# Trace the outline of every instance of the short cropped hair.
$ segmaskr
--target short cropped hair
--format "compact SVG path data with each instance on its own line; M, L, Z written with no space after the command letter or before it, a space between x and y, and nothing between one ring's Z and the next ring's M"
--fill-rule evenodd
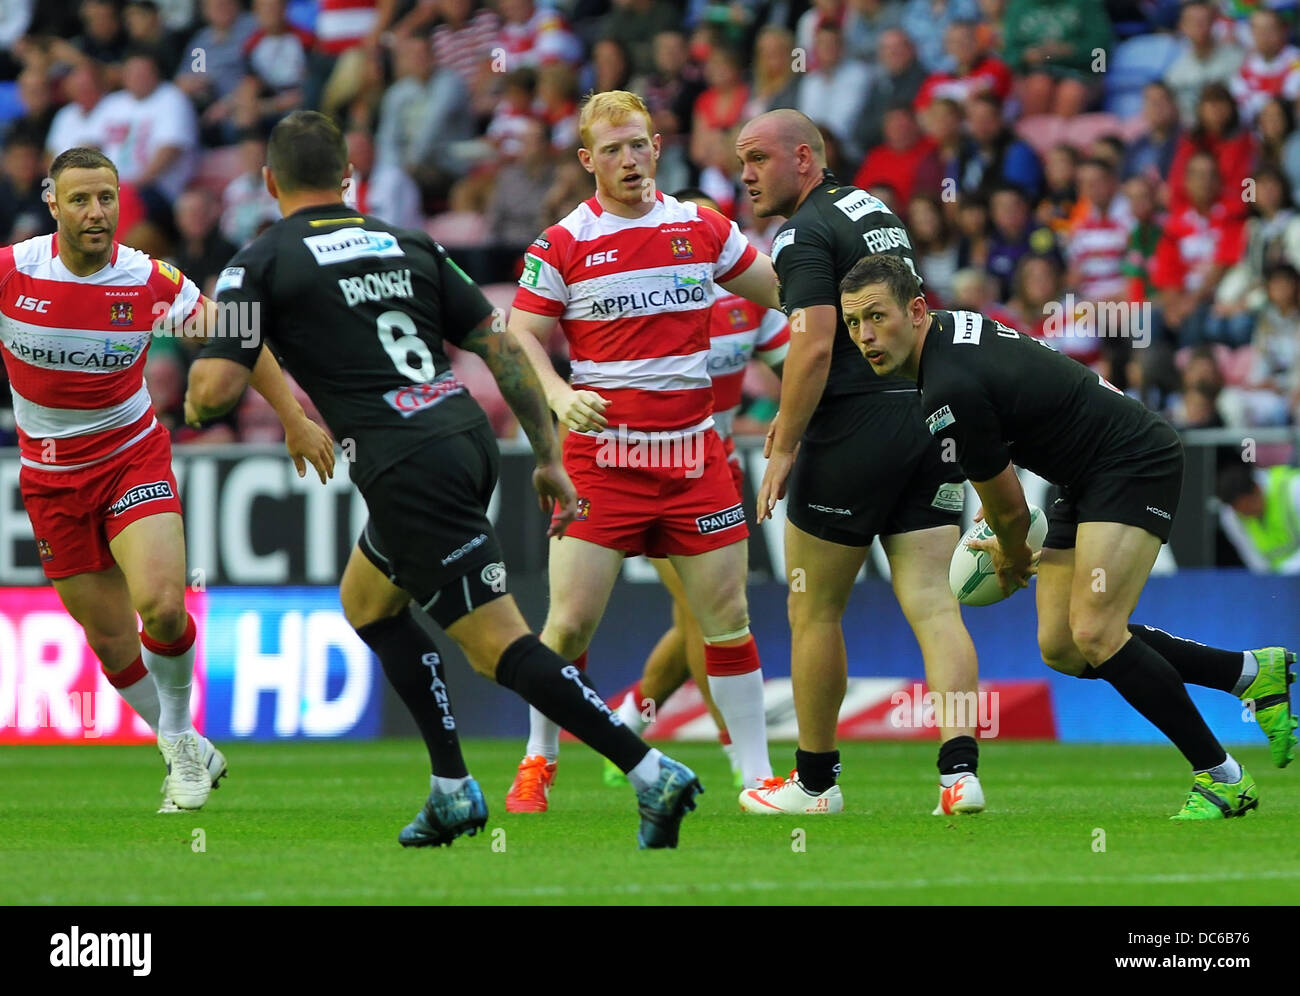
M275 125L268 141L267 162L279 189L288 192L303 190L334 190L341 187L348 160L345 139L333 119L316 111L300 110L289 113Z
M592 144L592 126L597 123L621 124L627 119L640 115L644 118L648 134L654 135L653 121L645 103L640 96L629 91L617 90L590 95L584 103L579 118L579 130L583 147L590 149Z
M905 308L915 297L923 296L919 279L907 262L893 254L874 254L859 259L842 280L839 289L841 295L853 293L873 284L884 284L898 303Z
M97 149L86 147L74 147L59 154L53 161L49 170L49 177L56 182L63 171L70 168L98 169L105 168L111 170L116 181L118 177L117 168L110 158Z

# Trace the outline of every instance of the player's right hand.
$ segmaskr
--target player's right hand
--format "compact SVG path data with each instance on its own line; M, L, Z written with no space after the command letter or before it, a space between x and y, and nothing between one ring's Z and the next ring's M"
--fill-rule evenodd
M770 459L775 437L779 415L779 409L773 417L770 424L765 437L764 448L764 455L765 459Z
M568 389L564 394L559 396L551 406L558 419L570 429L583 432L602 431L608 424L603 412L609 406L609 401L593 391Z
M561 463L539 463L534 472L533 481L539 500L539 508L551 519L547 534L548 538L562 536L570 523L575 520L577 509L577 492Z

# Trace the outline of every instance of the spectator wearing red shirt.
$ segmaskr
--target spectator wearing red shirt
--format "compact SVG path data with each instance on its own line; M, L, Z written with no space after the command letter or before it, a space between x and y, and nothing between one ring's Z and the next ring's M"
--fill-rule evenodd
M1250 29L1254 48L1246 56L1230 85L1232 95L1236 100L1243 119L1248 123L1252 123L1265 102L1271 97L1280 96L1293 101L1300 93L1300 50L1287 42L1288 30L1280 12L1262 7L1250 15Z
M561 61L577 66L582 60L582 45L560 14L553 10L538 10L533 0L500 0L498 7L503 23L495 44L505 50L507 71L522 67L536 67L554 61Z
M937 97L946 97L962 102L977 94L990 92L1003 101L1009 96L1013 83L1012 73L1005 64L980 47L976 24L961 22L949 25L945 38L945 49L956 67L952 72L936 72L927 77L916 97L915 105L918 110L924 110Z
M1126 213L1119 210L1117 177L1110 163L1098 159L1087 159L1080 164L1076 172L1081 205L1065 237L1065 253L1068 265L1067 284L1092 301L1127 301L1128 282L1122 272L1131 227Z
M922 134L912 110L905 106L897 106L887 111L884 121L885 143L870 151L853 180L856 186L866 189L878 183L887 183L895 189L899 202L908 203L915 193L939 194L942 178L936 144L932 139Z
M1226 87L1213 82L1204 88L1197 106L1196 127L1180 138L1169 173L1169 208L1171 215L1179 214L1187 207L1189 196L1185 174L1189 159L1198 152L1208 152L1216 161L1221 202L1230 216L1243 219L1249 205L1243 196L1244 182L1252 173L1256 157L1256 143L1253 134L1241 126L1237 105Z
M1171 212L1156 250L1151 280L1158 292L1164 322L1174 332L1178 347L1218 341L1235 347L1249 341L1253 316L1218 316L1212 310L1215 291L1226 270L1242 258L1245 243L1243 221L1222 204L1218 166L1214 156L1205 151L1193 153L1185 163L1186 202L1179 210Z
M739 52L718 44L711 50L705 65L705 73L709 86L695 102L690 147L690 159L698 165L719 162L724 156L729 163L734 163L734 152L730 132L740 124L749 95L749 88L745 81L742 59Z

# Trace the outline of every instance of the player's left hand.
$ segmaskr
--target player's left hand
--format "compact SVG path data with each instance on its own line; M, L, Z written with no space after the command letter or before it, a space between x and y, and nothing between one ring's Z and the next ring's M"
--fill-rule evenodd
M534 472L533 481L539 500L539 506L544 514L548 515L551 519L547 534L548 538L562 536L570 523L574 521L577 511L577 492L561 463L539 463Z
M982 551L989 555L1003 594L1008 596L1021 588L1028 588L1029 579L1037 573L1040 554L1034 552L1027 542L1022 544L1021 549L1013 556L1006 556L997 538L970 541L967 545L968 549Z
M304 414L285 427L285 443L300 478L305 477L307 461L315 468L323 485L332 477L335 463L334 443L328 432Z

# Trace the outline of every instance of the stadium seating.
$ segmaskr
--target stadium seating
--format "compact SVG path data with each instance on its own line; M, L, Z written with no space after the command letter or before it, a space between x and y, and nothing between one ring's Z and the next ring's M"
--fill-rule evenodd
M1161 78L1182 51L1182 43L1171 35L1161 34L1147 34L1129 38L1115 46L1111 53L1107 71L1104 75L1105 95L1105 110L1121 118L1129 118L1141 112L1142 90L1148 83Z

